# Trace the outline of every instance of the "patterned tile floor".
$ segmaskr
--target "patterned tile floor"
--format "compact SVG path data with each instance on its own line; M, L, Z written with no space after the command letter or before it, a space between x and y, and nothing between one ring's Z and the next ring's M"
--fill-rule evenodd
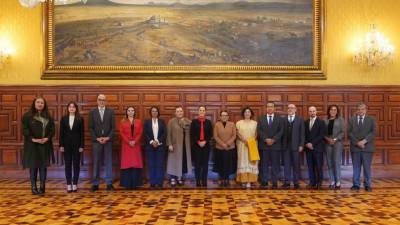
M94 194L89 192L90 185L88 181L81 181L79 192L69 194L64 191L64 180L50 180L47 185L47 192L45 196L32 196L29 189L28 180L16 180L0 179L0 224L45 224L49 225L64 224L159 224L163 225L174 224L269 224L375 224L393 225L400 224L400 179L380 179L374 181L374 190L370 193L363 191L353 192L348 189L351 185L349 180L345 180L341 190L333 191L325 189L319 191L302 189L298 190L262 190L258 189L242 190L236 186L228 189L218 189L215 182L210 181L208 189L193 189L193 182L186 184L186 188L155 190L142 189L129 191L118 188L115 192L106 192L103 185L100 191Z

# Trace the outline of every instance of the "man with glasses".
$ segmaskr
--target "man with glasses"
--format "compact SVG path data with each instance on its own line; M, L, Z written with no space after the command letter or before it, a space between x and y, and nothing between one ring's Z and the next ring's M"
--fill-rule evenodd
M348 134L350 141L350 149L352 158L353 168L353 185L351 188L351 190L359 191L360 187L360 179L361 167L363 167L364 181L364 186L365 190L369 192L372 191L371 184L371 165L373 156L375 149L375 143L374 143L376 131L376 124L375 117L366 114L367 112L367 106L363 103L357 103L357 114L350 118L348 125Z
M305 128L304 119L296 114L297 109L294 104L289 104L287 109L288 115L284 119L283 145L284 165L284 183L282 188L286 189L290 188L290 181L292 180L295 189L299 189L300 165L300 154L303 150L305 135Z
M99 94L97 98L97 102L98 108L92 109L89 113L89 128L91 136L93 147L93 175L91 192L95 192L99 189L100 163L101 155L103 155L105 167L105 178L108 192L114 190L112 183L112 140L114 135L115 125L115 120L114 111L110 108L106 108L106 96L103 94Z

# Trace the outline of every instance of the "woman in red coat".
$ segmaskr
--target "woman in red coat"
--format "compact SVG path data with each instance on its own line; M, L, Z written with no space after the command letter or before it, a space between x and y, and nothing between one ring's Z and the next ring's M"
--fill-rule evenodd
M134 189L142 185L142 171L143 165L141 144L140 141L142 136L143 128L141 120L137 119L134 119L135 115L135 108L131 106L126 109L126 116L121 122L119 128L120 133L121 137L121 169L120 186L124 187L128 189Z

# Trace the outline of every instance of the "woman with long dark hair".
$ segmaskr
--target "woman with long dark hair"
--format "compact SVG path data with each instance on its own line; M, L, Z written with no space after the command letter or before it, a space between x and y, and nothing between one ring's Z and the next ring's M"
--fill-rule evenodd
M121 136L121 169L120 186L124 187L128 189L134 189L142 185L142 170L143 166L142 153L141 143L140 143L143 131L143 128L141 120L135 118L135 108L131 106L126 108L125 118L121 122L119 127L119 131Z
M59 140L60 152L64 153L65 170L65 174L67 182L67 192L77 192L77 186L79 177L80 169L80 156L83 151L84 145L84 122L79 112L78 104L74 102L69 102L64 116L60 119L60 135ZM73 178L72 175L72 169L73 171Z
M340 108L336 105L329 105L327 112L327 118L325 122L327 130L325 138L326 144L326 154L328 169L329 179L330 183L329 185L329 189L340 189L341 183L341 160L343 149L343 142L345 126L343 118L340 117Z
M47 168L54 159L52 139L55 133L55 126L53 118L50 115L47 104L45 99L41 97L38 97L33 100L30 110L23 115L22 121L24 140L23 165L24 168L29 168L30 170L31 190L33 195L41 195L45 193L45 184L47 173ZM38 171L40 175L40 190L37 189L36 183Z

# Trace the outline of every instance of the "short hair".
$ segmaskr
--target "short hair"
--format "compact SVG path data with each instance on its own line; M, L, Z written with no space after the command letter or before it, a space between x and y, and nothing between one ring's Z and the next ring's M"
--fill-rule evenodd
M104 96L106 99L106 95L102 94L98 94L97 96L97 100L100 96Z
M330 110L334 107L336 107L337 111L336 119L337 118L340 116L340 110L338 106L339 105L334 104L333 105L329 105L327 111L327 115L329 120L330 114Z
M202 107L204 107L205 111L207 109L205 105L201 105L197 107L199 108L198 109L200 109Z
M367 105L363 102L358 102L356 105L357 108L364 107L368 108L367 107Z
M177 106L176 105L175 110L179 108L182 108L183 110L183 106L179 106L181 105Z
M157 110L157 117L161 116L160 115L160 111L158 107L156 106L151 106L149 110L150 118L152 115L152 110L155 109Z
M251 113L251 119L254 115L254 113L252 109L248 106L244 108L243 107L241 114L244 119L244 114L246 110L249 110Z
M226 112L229 116L229 112L226 110L222 110L220 111L220 115L221 117L222 113Z
M267 102L266 106L268 107L268 104L272 104L273 107L275 107L275 103L273 102Z

